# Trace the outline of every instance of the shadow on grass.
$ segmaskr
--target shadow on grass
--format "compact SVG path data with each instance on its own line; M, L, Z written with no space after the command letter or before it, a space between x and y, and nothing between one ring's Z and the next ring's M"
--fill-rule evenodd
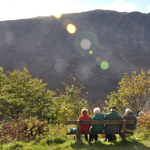
M148 147L136 140L131 140L133 141L127 140L123 141L119 141L111 142L99 142L98 140L98 142L94 144L90 144L86 142L87 143L80 141L78 141L71 145L72 148L77 149L92 150L99 150L97 149L106 150L150 150L150 147Z

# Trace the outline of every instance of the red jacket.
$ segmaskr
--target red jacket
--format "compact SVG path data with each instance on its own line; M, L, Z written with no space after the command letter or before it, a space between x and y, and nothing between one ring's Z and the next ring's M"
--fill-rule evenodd
M90 126L91 125L79 125L79 132L89 132ZM84 114L77 119L79 120L91 120L91 117L86 114Z

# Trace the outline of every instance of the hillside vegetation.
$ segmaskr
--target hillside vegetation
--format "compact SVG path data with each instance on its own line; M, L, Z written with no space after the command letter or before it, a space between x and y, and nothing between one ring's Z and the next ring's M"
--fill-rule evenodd
M70 81L70 85L64 82L64 88L53 91L48 90L45 88L46 84L41 79L35 78L31 78L26 68L23 69L23 71L15 70L12 72L8 72L5 74L2 67L0 67L0 105L1 109L0 111L1 115L0 128L0 143L1 149L11 150L20 149L89 149L93 149L94 146L97 150L100 144L104 149L109 146L117 150L119 145L120 149L124 149L126 143L129 150L133 148L133 146L139 149L143 149L150 148L150 142L149 144L150 136L150 111L144 113L139 109L146 105L143 105L142 107L141 103L135 107L134 103L138 103L140 99L137 99L137 95L141 97L141 102L145 101L149 103L149 99L142 99L149 95L149 76L147 76L143 70L137 76L134 70L131 78L125 74L120 83L120 90L118 91L122 93L120 98L124 98L123 102L125 108L129 107L133 110L136 111L136 110L140 111L137 118L137 128L134 134L124 142L121 142L121 138L118 136L116 142L99 142L94 145L90 145L85 140L76 143L73 136L67 136L65 132L68 132L72 126L67 125L67 120L76 120L80 115L82 108L87 108L89 111L89 115L92 116L92 112L93 108L97 106L101 108L102 113L106 114L111 106L115 103L118 108L120 114L123 109L116 95L117 93L110 94L110 101L106 103L107 107L102 108L101 102L97 103L93 105L86 99L86 95L82 94L83 85L77 82L76 78L71 75L68 79ZM131 87L132 84L136 86L135 91L133 87L133 89L126 93L126 90L121 91L122 88L128 88L128 84ZM147 103L145 108L145 110L149 109L148 105ZM99 141L103 138L99 134ZM132 96L135 95L136 99ZM112 96L114 99L112 102ZM132 98L129 97L130 94ZM147 73L149 74L149 70Z

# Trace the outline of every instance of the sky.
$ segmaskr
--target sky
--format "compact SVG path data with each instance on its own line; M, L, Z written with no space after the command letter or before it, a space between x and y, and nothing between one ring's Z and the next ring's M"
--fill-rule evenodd
M0 21L11 20L15 20L24 19L43 16L49 16L61 14L72 13L82 12L99 9L108 10L114 10L120 12L129 12L138 11L142 13L149 13L150 11L150 0L0 0Z

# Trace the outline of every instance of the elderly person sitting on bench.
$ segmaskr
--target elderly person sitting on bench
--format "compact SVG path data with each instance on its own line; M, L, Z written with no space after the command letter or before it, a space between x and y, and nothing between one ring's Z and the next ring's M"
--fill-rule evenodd
M104 120L104 116L101 112L100 114L100 108L96 107L95 109L94 107L93 113L94 111L94 116L90 119L93 120ZM98 125L93 125L90 130L90 132L97 133L101 133L103 130L104 129L104 125L102 124L96 124ZM98 138L98 134L90 134L90 138L89 141L92 142L90 141L94 139L95 141L96 142Z
M134 124L126 124L126 132L130 132L133 133L133 132L136 128L136 117L133 113L131 109L127 108L125 111L126 114L123 116L123 119L128 120L134 120ZM127 136L129 137L129 133Z
M82 109L81 112L82 116L79 117L78 120L91 120L91 117L86 114L88 114L88 110L86 109ZM82 126L80 123L79 128L79 132L83 133L88 132L89 132L90 126L91 125L85 124L86 125L82 124ZM85 134L85 140L88 141L88 136L89 135Z
M120 133L122 129L122 125L118 124L108 124L106 125L105 126L105 132L107 133L105 139L104 138L105 142L108 138L108 142L111 141L116 140L116 138L115 134L119 133L119 131ZM107 114L106 113L105 120L122 120L122 117L117 113L117 109L115 106L110 109L111 112Z

